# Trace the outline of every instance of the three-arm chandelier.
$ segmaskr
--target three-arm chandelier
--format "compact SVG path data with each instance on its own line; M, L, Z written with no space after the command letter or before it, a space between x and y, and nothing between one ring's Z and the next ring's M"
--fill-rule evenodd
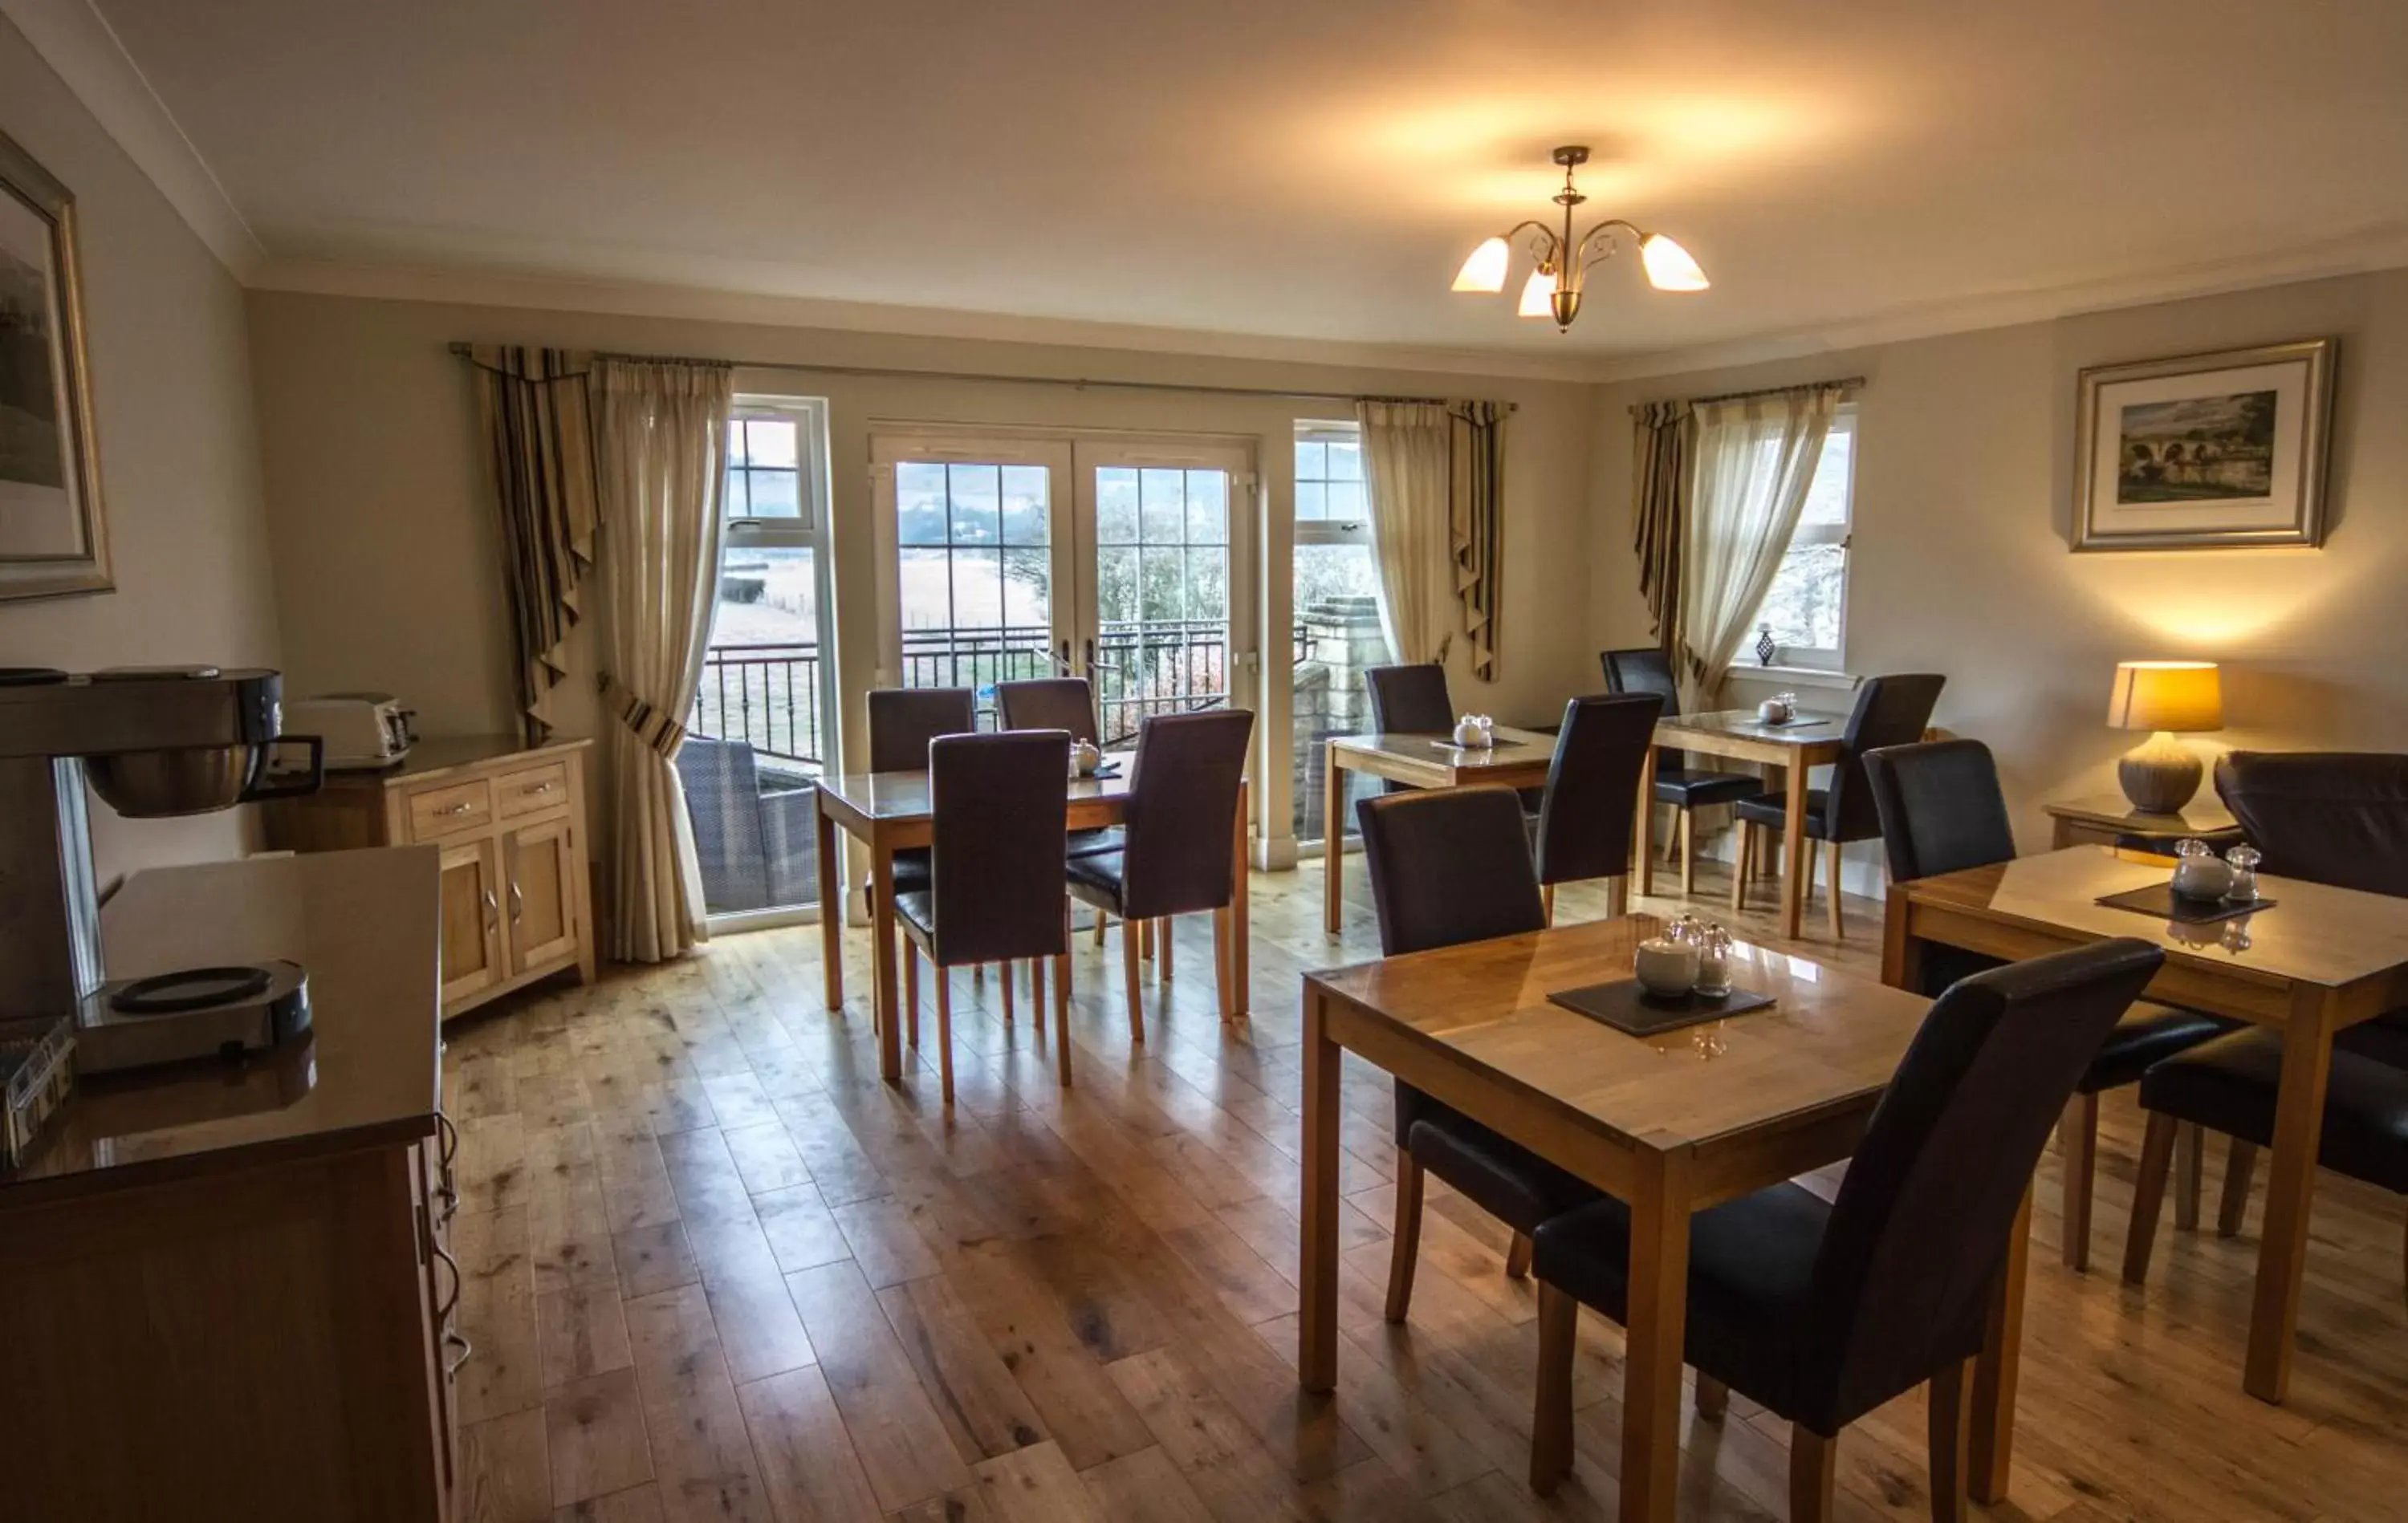
M1590 268L1613 256L1624 235L1636 242L1647 279L1658 291L1687 292L1707 290L1710 283L1695 259L1679 244L1666 235L1647 233L1621 218L1597 222L1575 240L1572 228L1573 209L1587 200L1573 185L1574 169L1590 158L1588 147L1568 146L1554 149L1553 161L1565 168L1564 188L1552 198L1562 209L1562 233L1531 219L1483 242L1465 262L1451 287L1455 292L1496 293L1503 290L1515 241L1526 232L1534 235L1526 244L1536 263L1523 289L1517 311L1520 317L1553 318L1560 330L1568 330L1579 312L1585 278Z

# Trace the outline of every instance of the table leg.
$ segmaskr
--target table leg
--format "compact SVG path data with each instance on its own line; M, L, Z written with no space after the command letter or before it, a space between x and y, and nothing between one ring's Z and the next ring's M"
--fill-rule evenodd
M2052 849L2063 849L2077 843L2077 833L2073 822L2062 817L2057 817L2053 818L2052 836Z
M1345 817L1344 770L1335 746L1325 742L1325 824L1324 836L1325 885L1325 927L1326 934L1334 938L1341 932L1343 885L1343 842Z
M1923 941L1912 933L1910 903L1904 885L1891 884L1885 897L1881 980L1887 987L1911 992L1920 992Z
M2285 1051L2267 1173L2268 1191L2253 1305L2244 1383L2248 1393L2275 1404L2285 1401L2299 1306L2338 998L2329 990L2302 985L2295 989L2285 1031Z
M1674 1517L1691 1213L1688 1156L1678 1149L1658 1155L1656 1174L1641 1184L1632 1205L1619 1516L1627 1523L1669 1523Z
M1973 1377L1969 1488L1974 1501L1992 1504L2005 1500L2011 1469L2033 1193L2028 1182L1994 1291L1983 1350L1977 1358Z
M1784 794L1785 821L1784 833L1783 933L1793 940L1800 937L1806 877L1804 828L1808 776L1811 769L1799 763L1785 767Z
M1248 833L1251 788L1241 780L1233 829L1233 892L1228 909L1230 973L1228 1003L1231 1016L1244 1016L1249 1013L1250 944Z
M893 848L881 839L871 843L873 960L881 1075L887 1083L898 1083L903 1073L898 1012L897 967L895 948L896 929L892 889Z
M816 862L819 888L825 1007L832 1012L842 1008L841 931L848 903L838 857L835 821L825 808L824 796L814 791L820 806L815 810Z
M1635 835L1638 862L1638 893L1643 897L1653 895L1654 848L1654 796L1657 758L1656 749L1652 747L1645 752L1638 789Z
M1326 1003L1316 987L1307 984L1304 996L1300 1289L1298 1376L1305 1390L1324 1393L1335 1388L1338 1350L1339 1215L1341 1050L1327 1035Z

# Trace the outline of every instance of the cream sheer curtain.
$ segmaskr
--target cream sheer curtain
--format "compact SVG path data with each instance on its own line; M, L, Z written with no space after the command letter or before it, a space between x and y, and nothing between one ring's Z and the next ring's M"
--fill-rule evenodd
M1737 650L1776 574L1797 526L1822 448L1845 388L1833 385L1700 404L1695 408L1695 480L1681 542L1679 641L1685 705L1693 709L1712 706Z
M724 365L604 361L595 363L603 521L601 561L609 617L603 684L606 709L618 720L607 728L612 823L613 956L620 961L655 962L678 956L707 938L698 864L674 761L700 684L721 546L724 439L732 394L732 370Z
M1381 590L1381 610L1392 655L1401 662L1441 660L1451 639L1453 584L1451 421L1447 408L1436 404L1364 401L1357 404L1372 519L1374 552Z

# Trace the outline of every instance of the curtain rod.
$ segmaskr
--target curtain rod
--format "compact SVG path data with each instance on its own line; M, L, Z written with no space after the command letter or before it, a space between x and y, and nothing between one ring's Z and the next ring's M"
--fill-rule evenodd
M1300 391L1273 388L1111 379L1017 376L989 373L925 370L905 367L822 364L794 362L730 361L685 356L595 351L595 358L640 363L728 365L739 369L774 370L865 377L1066 387L1079 390L1098 389L1258 397L1307 401L1408 403L1450 406L1475 399ZM470 356L475 346L456 340L447 347L453 356ZM1504 402L1507 411L1518 411L1518 403Z
M1685 401L1690 406L1791 393L1833 386L1848 389L1860 389L1867 384L1866 377L1856 376L1833 380L1814 381L1683 399L1663 399ZM1635 414L1653 404L1633 404L1628 410Z

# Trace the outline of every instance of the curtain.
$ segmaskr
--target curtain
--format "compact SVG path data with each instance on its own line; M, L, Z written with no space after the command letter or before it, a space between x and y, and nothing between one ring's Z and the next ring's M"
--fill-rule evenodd
M1830 385L1698 405L1694 479L1685 529L1681 538L1680 668L1689 680L1684 699L1692 708L1711 705L1778 569L1799 518L1824 441L1844 388Z
M1686 400L1643 404L1632 409L1635 426L1633 500L1633 544L1639 565L1640 589L1649 609L1654 631L1667 656L1676 658L1681 603L1682 541L1686 523L1695 426L1693 411Z
M1357 403L1370 505L1383 619L1391 652L1398 662L1417 662L1442 659L1450 642L1451 565L1451 420L1447 407L1437 404L1366 401Z
M488 446L502 534L504 581L512 615L521 722L529 743L543 741L552 731L550 692L566 674L561 647L580 616L580 583L595 562L597 524L596 467L589 391L590 357L553 349L477 345L468 354L475 370L480 415Z
M732 370L724 364L606 361L596 363L604 518L602 565L609 616L602 685L607 711L612 824L613 957L652 963L676 956L706 939L699 868L674 762L700 684L721 546L725 425L732 397Z
M1463 629L1469 648L1472 675L1484 680L1496 681L1498 606L1501 585L1501 521L1503 485L1503 428L1507 408L1493 402L1464 403L1452 411L1450 517L1455 596L1461 605Z

